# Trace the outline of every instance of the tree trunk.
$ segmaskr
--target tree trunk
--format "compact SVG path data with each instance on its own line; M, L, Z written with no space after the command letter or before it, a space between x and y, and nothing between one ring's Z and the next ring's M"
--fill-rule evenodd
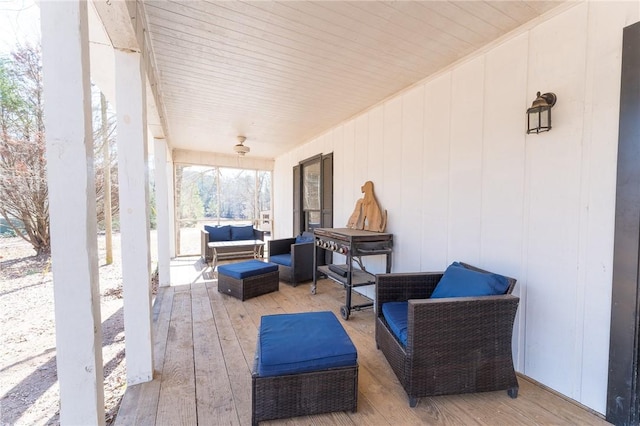
M111 170L109 146L107 127L107 113L106 100L104 94L101 92L101 116L102 122L101 133L101 137L103 145L104 159L104 210L105 232L106 258L106 264L109 265L113 263L112 234L112 218L111 195Z

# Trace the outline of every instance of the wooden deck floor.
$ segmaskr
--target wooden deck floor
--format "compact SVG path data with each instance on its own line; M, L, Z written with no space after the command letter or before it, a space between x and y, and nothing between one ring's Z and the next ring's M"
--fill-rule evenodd
M340 318L339 309L344 302L344 289L331 281L325 280L318 282L318 294L310 295L310 284L303 284L295 288L281 282L279 291L242 302L217 292L217 281L200 281L191 284L161 288L154 304L155 352L156 377L152 382L129 387L125 393L115 425L251 425L251 372L258 328L261 315L331 309ZM381 353L375 346L373 313L371 309L353 313L348 321L341 321L358 350L359 372L357 413L335 413L266 422L261 424L312 425L410 425L419 424L442 425L594 425L608 424L600 417L519 376L520 391L517 399L509 398L506 391L427 398L420 399L417 408L409 408L407 396Z

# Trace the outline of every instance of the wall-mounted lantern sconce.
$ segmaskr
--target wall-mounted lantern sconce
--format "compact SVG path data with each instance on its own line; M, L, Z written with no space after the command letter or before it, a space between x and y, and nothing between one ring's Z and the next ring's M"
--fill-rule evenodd
M527 134L544 132L548 131L552 128L551 123L551 109L555 104L557 99L555 93L546 93L541 95L540 92L537 92L537 97L532 104L531 108L527 110L528 123L527 130Z

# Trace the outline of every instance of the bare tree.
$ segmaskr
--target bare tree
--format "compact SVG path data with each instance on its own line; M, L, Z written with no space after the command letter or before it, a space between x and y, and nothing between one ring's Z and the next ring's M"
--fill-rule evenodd
M43 113L41 55L39 46L18 46L9 57L0 58L0 214L16 234L30 243L38 255L50 253L48 197L46 174L45 139ZM112 212L117 213L118 209L117 170L115 142L115 114L111 111L102 112L99 93L96 89L98 102L94 106L94 138L97 211L98 221L104 220L103 198L110 197ZM104 175L111 175L111 191L105 191ZM105 144L111 148L105 150Z
M30 243L39 255L50 253L48 189L47 188L42 96L43 92L40 47L27 45L19 48L8 58L0 59L0 214L8 223L15 233Z

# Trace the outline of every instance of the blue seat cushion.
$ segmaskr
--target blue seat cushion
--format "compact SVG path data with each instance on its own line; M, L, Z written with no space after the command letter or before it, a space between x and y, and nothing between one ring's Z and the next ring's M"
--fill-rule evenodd
M281 254L277 255L269 256L269 261L277 264L290 267L292 266L291 259L291 255L292 254L289 253L285 254Z
M255 240L254 234L254 230L252 225L245 226L231 226L231 241L250 240Z
M382 314L394 335L396 336L403 346L407 346L407 335L408 313L408 302L404 301L405 302L388 302L382 304Z
M329 311L268 315L261 318L258 340L258 376L275 376L325 370L340 367L353 366L357 364L357 351L348 335L334 314Z
M226 241L230 241L231 237L230 231L231 227L229 225L221 226L211 226L205 225L204 228L209 234L209 242Z
M218 273L227 276L238 279L242 279L276 271L278 270L278 265L271 263L263 262L259 260L252 259L252 260L218 266Z
M466 268L457 262L453 262L445 271L430 298L465 297L484 296L505 294L509 286L509 282L507 278L499 274L481 272Z

